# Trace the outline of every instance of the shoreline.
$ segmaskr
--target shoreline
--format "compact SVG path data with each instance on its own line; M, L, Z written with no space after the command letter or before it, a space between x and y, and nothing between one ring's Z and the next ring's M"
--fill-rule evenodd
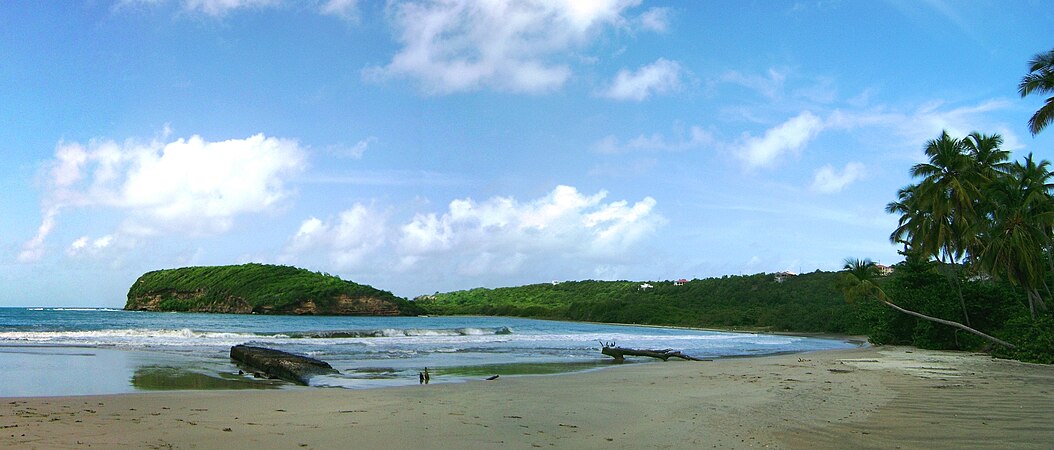
M1038 448L1054 440L1054 428L1047 423L1054 412L1054 367L994 359L986 355L884 346L699 362L674 362L624 365L614 369L535 377L505 377L495 380L358 390L344 389L295 389L271 391L188 391L69 397L4 398L0 403L0 447L39 448L84 446L177 448L216 447L218 443L227 448L528 448L663 447L890 448L898 446L912 448Z

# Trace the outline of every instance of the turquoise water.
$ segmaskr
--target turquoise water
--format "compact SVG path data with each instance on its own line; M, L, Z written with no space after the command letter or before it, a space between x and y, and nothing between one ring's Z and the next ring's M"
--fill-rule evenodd
M417 373L428 366L434 382L457 382L495 375L534 375L594 369L611 365L610 358L599 355L600 340L634 348L671 348L699 358L735 357L853 347L852 343L836 340L789 336L489 317L323 317L134 312L101 308L0 308L0 362L6 369L0 372L0 397L18 396L103 394L178 389L290 388L286 384L240 374L229 358L229 347L239 344L259 345L314 357L329 363L342 374L311 379L313 385L352 388L365 388L417 384Z

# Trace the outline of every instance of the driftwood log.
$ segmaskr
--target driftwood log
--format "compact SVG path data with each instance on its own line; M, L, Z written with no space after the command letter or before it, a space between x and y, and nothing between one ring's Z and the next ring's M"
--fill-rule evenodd
M614 342L607 343L601 342L602 346L601 353L614 358L616 362L623 362L626 356L642 356L656 358L666 361L670 358L677 358L685 360L698 361L709 361L702 359L696 358L671 349L639 349L625 348L616 346Z
M277 378L303 385L307 385L310 378L315 375L340 373L326 362L316 359L268 348L240 345L231 347L230 355L231 359L247 367L253 372L262 372L271 378Z

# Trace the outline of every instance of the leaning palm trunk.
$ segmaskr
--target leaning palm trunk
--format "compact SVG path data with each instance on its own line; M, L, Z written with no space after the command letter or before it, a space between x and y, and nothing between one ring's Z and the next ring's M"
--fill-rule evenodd
M917 312L905 309L891 302L882 289L874 282L874 278L877 274L875 263L869 259L862 260L849 258L845 262L843 280L841 288L847 299L851 301L856 298L873 298L900 312L929 321L954 327L963 330L992 342L1011 348L1016 347L1012 344L979 331L963 324L922 314Z
M892 303L886 298L884 294L880 294L878 299L886 305L900 312L926 320L958 328L983 338L990 341L1007 347L1013 349L1014 345L960 323L925 315L917 312L905 309L897 305Z

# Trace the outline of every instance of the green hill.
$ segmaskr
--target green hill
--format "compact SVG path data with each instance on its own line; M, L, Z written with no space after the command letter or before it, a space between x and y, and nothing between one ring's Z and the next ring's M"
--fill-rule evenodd
M226 266L192 267L152 271L141 276L129 290L125 310L279 314L344 315L415 315L420 312L414 304L385 291L343 280L335 276L287 266L256 264Z
M857 305L847 303L836 287L837 272L817 272L783 278L781 283L772 273L692 280L680 285L670 281L647 282L653 287L641 289L641 282L617 281L585 281L539 284L516 287L489 289L480 288L419 297L414 301L428 314L471 314L513 316L599 322L786 331L864 334L867 330L862 316L869 312Z

